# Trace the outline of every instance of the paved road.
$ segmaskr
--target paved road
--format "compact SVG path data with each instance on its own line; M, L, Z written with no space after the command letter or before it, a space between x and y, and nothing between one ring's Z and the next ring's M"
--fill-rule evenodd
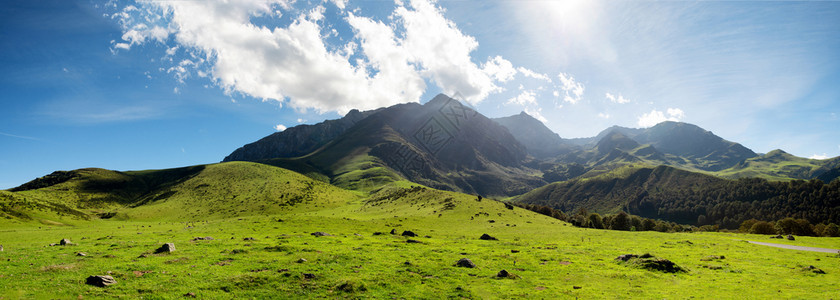
M822 248L812 247L798 246L782 244L770 243L763 242L747 241L750 243L760 245L775 247L788 249L808 251L817 252L832 253L836 253L840 252L838 249Z

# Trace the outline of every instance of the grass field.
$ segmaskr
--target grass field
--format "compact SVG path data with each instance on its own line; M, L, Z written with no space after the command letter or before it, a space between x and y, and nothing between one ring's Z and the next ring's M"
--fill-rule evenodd
M0 254L0 297L5 299L130 298L165 299L194 295L202 299L225 298L555 298L668 298L836 299L840 293L840 255L789 250L749 244L743 240L773 241L766 236L718 233L682 233L628 232L582 229L519 208L507 209L503 203L467 195L416 187L406 182L398 182L364 197L351 195L325 204L301 206L294 209L258 211L239 217L223 218L211 213L184 223L173 218L79 221L66 226L0 221L0 242L5 248ZM618 255L648 253L672 261L688 271L683 273L667 273L638 268L615 260ZM802 238L784 243L808 246L840 248L839 238ZM102 288L84 284L87 276L111 274L118 284ZM166 254L152 254L162 243L174 243L177 251ZM476 269L453 266L462 257L474 261ZM48 246L64 238L73 241L72 246ZM514 275L507 278L495 277L503 268ZM405 230L414 231L418 237L399 236ZM484 232L499 240L479 240ZM325 232L332 236L313 237L312 232ZM821 269L826 274L816 274L809 266ZM212 237L212 240L193 240L197 237ZM322 203L320 197L309 204Z

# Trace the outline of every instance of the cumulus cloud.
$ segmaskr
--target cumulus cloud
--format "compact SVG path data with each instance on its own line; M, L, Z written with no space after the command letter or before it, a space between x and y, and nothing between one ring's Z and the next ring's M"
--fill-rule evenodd
M564 94L563 100L572 104L578 103L582 98L585 89L584 85L576 81L574 77L565 73L561 73L557 75L560 80L561 85L560 87Z
M599 113L598 116L599 118L608 119L611 117L609 114L603 113Z
M123 30L122 41L112 43L112 49L126 49L152 41L170 44L166 55L172 56L179 48L195 57L186 64L178 63L167 69L180 81L188 77L192 68L199 77L207 77L228 93L241 93L258 99L279 101L300 109L312 108L320 112L335 111L342 114L353 108L370 109L405 102L417 102L426 89L426 81L432 82L448 95L458 94L474 105L492 94L504 90L495 83L510 81L517 71L510 62L499 56L492 57L480 64L474 63L470 54L478 48L478 41L459 30L455 23L445 17L441 8L426 0L413 0L406 4L400 1L386 23L350 13L344 19L354 31L353 39L342 44L328 44L326 39L337 34L332 22L337 20L324 18L325 8L319 5L311 9L291 8L294 1L278 0L242 0L238 1L146 1L140 3L140 7L128 6L111 16L119 21ZM277 18L291 18L291 23L284 27L268 27L250 22L254 17ZM333 0L334 4L343 10L346 0Z
M484 72L491 76L496 80L502 82L506 82L514 78L517 72L517 69L513 67L512 63L505 59L500 56L496 56L485 63L483 67Z
M524 106L531 105L536 105L537 103L535 94L533 91L525 90L515 97L509 99L506 103L509 104L516 104Z
M630 100L625 98L620 94L619 94L617 98L616 96L610 93L606 93L605 97L609 100L614 103L621 104L625 104L630 102Z
M273 127L276 131L280 132L283 131L287 129L287 127L282 124L278 124Z
M523 67L519 67L516 69L520 74L521 72L524 76L545 81L551 83L552 81L548 75L540 73L535 72L529 69Z
M671 117L677 120L681 119L684 117L684 113L681 109L675 108L668 108L667 110L667 114Z
M822 154L813 154L813 155L808 158L810 159L823 160L831 158L826 154L828 153L824 153Z
M661 111L653 110L650 112L642 115L638 117L637 125L644 128L651 127L661 122L668 121L680 121L684 117L684 113L681 109L675 108L667 108L667 115Z
M453 95L457 93L463 96L466 101L475 104L486 98L489 94L502 91L500 87L496 86L490 76L471 61L470 53L478 47L478 42L471 36L463 34L457 27L455 23L445 18L439 8L425 0L410 0L410 8L401 5L395 10L394 15L399 18L404 28L404 36L403 43L422 68L421 72L433 80L446 94Z
M331 2L335 4L339 9L343 10L346 8L347 0L331 0Z

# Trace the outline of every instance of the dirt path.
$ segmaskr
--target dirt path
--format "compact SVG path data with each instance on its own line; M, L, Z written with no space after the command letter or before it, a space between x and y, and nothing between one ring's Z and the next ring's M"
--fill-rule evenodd
M836 249L824 248L811 247L801 246L788 245L784 244L769 243L763 242L747 241L750 243L760 245L789 249L807 251L817 252L832 253L840 253L840 250Z

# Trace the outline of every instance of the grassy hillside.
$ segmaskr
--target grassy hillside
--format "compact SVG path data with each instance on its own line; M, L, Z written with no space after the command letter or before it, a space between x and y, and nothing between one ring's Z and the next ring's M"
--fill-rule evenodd
M513 199L522 203L546 206L572 213L582 208L599 213L613 213L623 211L649 218L667 220L683 224L702 225L717 224L724 228L736 229L743 220L751 219L774 221L787 217L804 218L814 224L826 222L840 223L840 181L836 180L827 185L820 180L776 182L759 179L748 179L730 180L664 166L654 167L628 166L589 178L581 178L549 184Z
M795 156L787 153L781 150L774 150L764 155L748 159L730 168L712 173L714 175L726 178L760 178L780 181L794 179L811 179L819 176L840 164L840 159L823 160L809 159Z
M288 170L268 165L248 162L228 162L224 163L173 169L123 172L95 169L86 169L52 174L29 183L14 191L2 191L0 204L7 219L23 222L45 220L62 223L64 219L118 218L123 219L156 219L191 221L213 218L226 218L258 214L270 214L302 207L320 208L340 204L357 199L357 194Z
M519 208L509 209L502 203L469 195L434 190L401 182L374 192L370 198L332 207L325 206L303 211L280 211L276 214L190 222L97 220L71 227L1 227L0 238L6 250L0 253L5 262L0 267L0 298L113 298L117 297L170 299L187 297L208 298L273 298L296 299L331 298L635 298L732 298L744 295L759 298L835 298L837 282L840 278L839 257L835 254L795 251L748 244L744 240L768 240L765 236L724 234L627 232L581 229ZM651 253L675 263L687 272L667 273L616 261L617 255ZM103 288L83 284L88 275L109 275L117 279L117 284ZM799 245L840 245L840 238L802 238L792 243ZM176 252L153 255L152 250L167 242L175 243ZM476 268L457 267L454 263L463 257L472 260ZM44 247L63 238L69 238L75 245ZM498 240L479 240L481 234L489 234ZM511 273L507 278L496 276L502 269ZM400 236L406 230L416 233L416 237ZM314 237L313 232L325 232L331 236ZM198 240L194 237L209 237L213 240ZM818 275L810 266L824 271Z
M313 209L340 205L358 198L357 194L333 186L285 169L249 162L229 162L207 166L202 171L178 184L164 189L160 189L146 195L137 202L131 204L131 208L120 210L118 216L123 218L135 220L143 219L193 221L220 218L227 218L254 215L276 214L283 211Z

